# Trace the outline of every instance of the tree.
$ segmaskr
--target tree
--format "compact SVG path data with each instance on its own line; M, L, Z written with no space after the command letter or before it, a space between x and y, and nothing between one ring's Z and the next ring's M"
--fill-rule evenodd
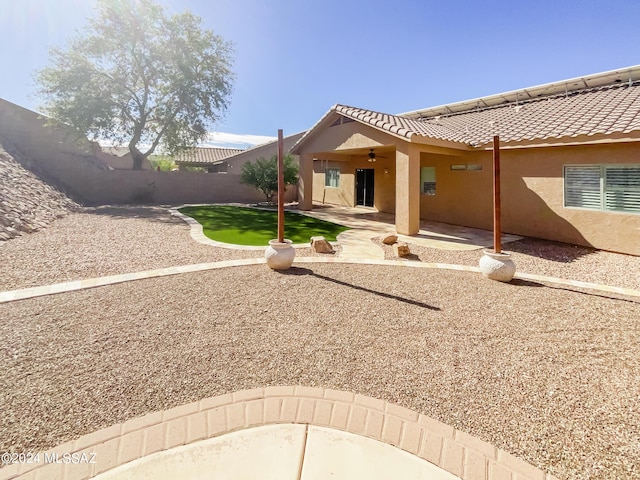
M278 192L277 156L275 155L268 160L262 157L258 158L255 163L247 162L243 165L241 175L241 183L249 185L254 187L265 195L267 202L271 202L273 197ZM284 181L285 185L291 185L297 183L298 171L298 166L293 156L289 155L285 155L283 159L284 171Z
M66 49L54 48L50 54L51 64L36 74L39 95L45 99L44 112L53 119L70 125L94 139L108 139L128 146L133 158L133 169L140 169L144 160L160 146L167 153L172 154L195 145L207 135L207 127L219 120L227 109L233 81L231 44L212 32L201 28L201 19L188 12L167 16L162 8L149 0L99 0L96 18L90 20L86 32L73 38Z

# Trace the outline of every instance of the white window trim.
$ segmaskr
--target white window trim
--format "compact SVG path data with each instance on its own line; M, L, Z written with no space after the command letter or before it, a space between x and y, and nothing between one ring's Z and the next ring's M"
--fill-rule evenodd
M340 188L340 177L341 171L340 173L340 168L336 167L328 167L326 168L325 169L325 188ZM326 184L328 183L329 176L327 174L329 170L333 170L337 171L337 185L334 186Z
M606 195L608 191L616 191L614 190L607 190L606 183L606 176L607 168L631 168L638 169L640 168L640 164L618 164L615 163L611 164L569 164L563 165L563 207L569 209L581 210L595 212L599 212L615 214L640 215L639 211L606 209ZM567 206L566 189L566 169L569 167L600 167L600 204L599 208L595 208L572 206Z

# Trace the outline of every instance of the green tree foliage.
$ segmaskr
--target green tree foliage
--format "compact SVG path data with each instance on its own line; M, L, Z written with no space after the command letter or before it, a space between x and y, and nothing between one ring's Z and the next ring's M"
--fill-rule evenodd
M241 175L241 182L254 187L265 195L267 202L271 202L278 190L277 161L277 156L275 155L269 159L259 158L254 162L247 162L243 165ZM285 155L283 159L284 171L284 181L285 185L291 185L297 183L298 171L298 166L293 156L289 155Z
M192 147L206 136L208 126L216 122L227 109L233 81L231 44L212 32L201 28L201 19L188 12L167 16L162 8L149 0L98 0L97 16L90 20L86 31L73 38L66 49L53 48L50 55L50 65L36 74L40 97L44 98L43 112L56 120L73 126L93 139L102 138L128 145L134 160L133 169L140 169L144 160L160 146L166 153L173 154L185 148Z

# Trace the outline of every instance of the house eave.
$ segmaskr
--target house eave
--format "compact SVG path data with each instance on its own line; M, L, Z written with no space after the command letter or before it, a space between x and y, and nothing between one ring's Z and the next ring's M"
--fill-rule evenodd
M572 137L552 138L539 139L523 141L509 141L500 143L500 149L522 149L569 146L579 146L627 143L640 143L640 131L623 134L625 133L616 134L581 135ZM492 143L487 143L479 147L479 149L488 151L493 149Z

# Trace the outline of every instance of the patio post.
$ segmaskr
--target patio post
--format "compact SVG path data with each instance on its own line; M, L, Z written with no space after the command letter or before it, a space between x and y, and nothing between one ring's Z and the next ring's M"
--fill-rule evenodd
M500 157L499 136L497 135L493 137L493 206L494 214L493 218L494 228L494 253L501 253L501 209L500 186Z
M277 207L277 238L269 241L269 245L265 251L265 257L267 265L274 270L285 270L290 268L295 257L295 250L290 240L284 238L284 194L285 190L284 179L283 136L283 130L279 128L278 133L277 158L277 182L278 186Z
M284 183L283 148L283 129L278 129L278 148L277 152L278 162L278 240L280 243L284 242L284 193L285 188Z
M501 209L500 186L500 162L499 135L494 135L493 140L493 226L494 240L493 250L484 249L482 258L479 263L481 273L489 279L505 282L510 282L514 277L516 270L515 264L511 259L509 253L505 253L501 251Z

